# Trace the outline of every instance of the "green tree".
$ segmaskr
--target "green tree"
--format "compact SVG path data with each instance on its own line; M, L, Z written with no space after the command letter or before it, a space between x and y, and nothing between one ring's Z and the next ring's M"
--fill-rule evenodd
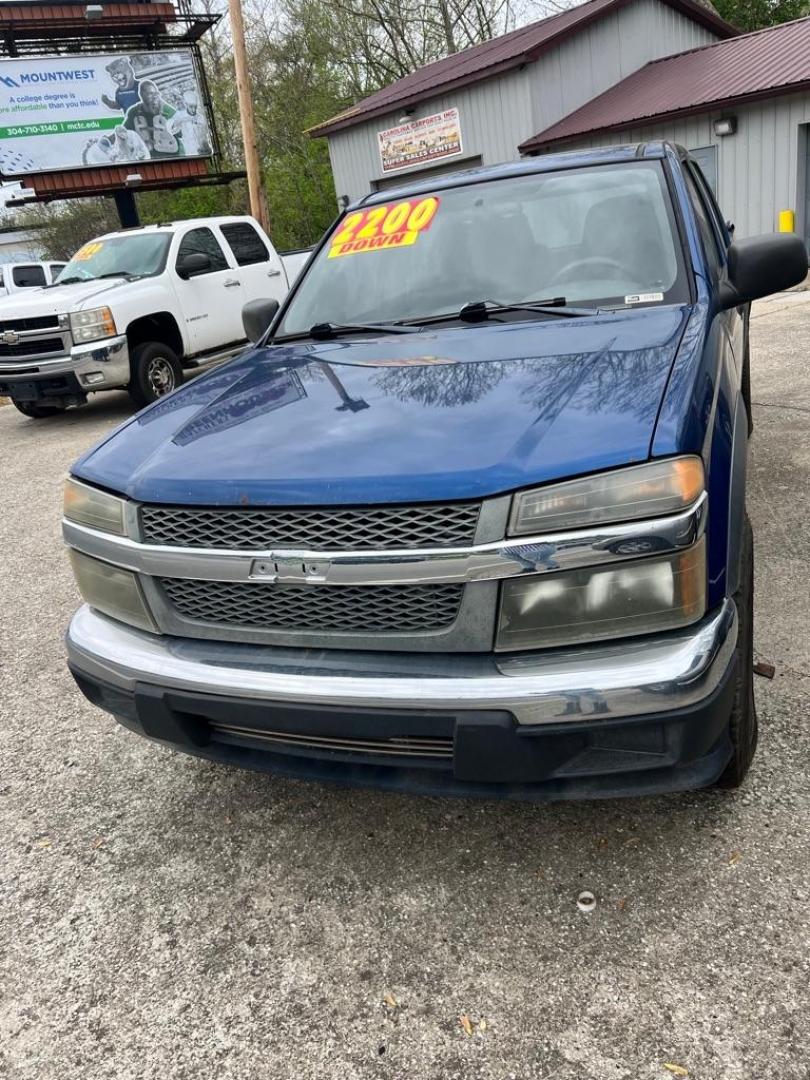
M714 7L723 18L743 31L750 31L775 25L805 16L810 10L809 0L714 0Z
M37 238L45 257L62 261L70 258L87 240L118 227L118 219L113 201L109 199L95 198L35 205L25 208L14 215L14 223L22 228L32 225L38 228Z

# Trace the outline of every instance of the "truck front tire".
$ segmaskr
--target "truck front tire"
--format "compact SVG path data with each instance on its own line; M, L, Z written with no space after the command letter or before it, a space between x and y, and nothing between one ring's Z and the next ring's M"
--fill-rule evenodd
M63 414L66 410L66 406L54 405L41 405L34 402L23 401L19 401L12 399L12 403L18 411L27 417L32 418L39 419L52 417Z
M747 514L744 519L740 585L734 596L738 614L738 640L737 649L738 659L736 691L730 721L730 734L733 747L732 758L717 783L719 787L733 789L741 785L750 767L757 746L758 726L754 696L753 673L754 656L753 647L754 569L753 534Z
M134 347L131 356L131 380L128 387L129 394L135 404L140 407L150 404L180 386L183 381L183 370L177 355L169 346L156 342L147 342Z

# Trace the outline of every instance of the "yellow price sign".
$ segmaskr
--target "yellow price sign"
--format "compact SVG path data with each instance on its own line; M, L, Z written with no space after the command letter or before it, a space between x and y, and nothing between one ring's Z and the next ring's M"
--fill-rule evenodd
M333 258L346 255L413 245L421 234L429 228L438 210L440 201L436 196L431 196L417 200L408 200L390 204L376 205L363 210L350 213L343 221L340 227L331 238L328 257Z
M78 261L87 261L100 251L104 245L102 241L96 241L85 244L74 256L74 259Z

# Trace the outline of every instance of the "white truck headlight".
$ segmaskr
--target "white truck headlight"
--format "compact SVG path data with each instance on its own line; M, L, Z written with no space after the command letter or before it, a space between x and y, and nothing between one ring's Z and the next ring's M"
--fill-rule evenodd
M701 537L697 544L681 552L664 557L624 562L608 568L603 566L513 579L503 583L496 649L501 650L537 649L579 644L664 631L693 623L704 615L706 607L706 571L705 538Z
M704 471L701 459L695 455L652 462L551 485L519 493L514 496L509 526L509 535L517 535L574 529L597 524L622 522L676 513L691 505L704 490Z
M76 312L70 314L70 326L74 342L78 344L90 342L117 335L116 326L110 308L105 306L99 308Z
M122 536L126 535L125 514L125 500L81 483L69 478L65 483L64 492L64 516L69 520L88 527Z
M152 617L135 575L131 572L111 565L72 549L69 553L75 578L83 599L93 608L122 622L153 633L159 633L158 628Z

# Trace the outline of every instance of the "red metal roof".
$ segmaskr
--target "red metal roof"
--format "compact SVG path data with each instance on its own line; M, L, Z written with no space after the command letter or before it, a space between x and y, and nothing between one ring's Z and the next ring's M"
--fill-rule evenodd
M329 120L310 129L309 135L322 136L355 125L371 118L483 79L534 60L545 50L588 24L626 5L632 0L588 0L578 6L431 63L398 80ZM737 30L697 0L662 0L667 4L724 38L737 34Z
M36 24L81 26L92 29L100 25L123 25L150 26L159 21L174 22L177 16L173 3L152 3L148 5L131 2L104 3L100 17L88 23L84 13L84 7L73 3L43 3L39 4L6 2L0 5L0 24L4 31L23 31Z
M652 62L555 124L524 142L518 149L529 152L599 130L620 130L650 119L687 114L796 91L810 86L810 21L809 17L698 48Z
M33 189L40 199L75 197L110 193L125 186L126 176L135 171L143 177L138 190L154 187L171 186L174 182L200 180L208 175L208 165L205 159L179 159L172 161L140 162L129 165L79 169L33 175L24 178L23 186Z

